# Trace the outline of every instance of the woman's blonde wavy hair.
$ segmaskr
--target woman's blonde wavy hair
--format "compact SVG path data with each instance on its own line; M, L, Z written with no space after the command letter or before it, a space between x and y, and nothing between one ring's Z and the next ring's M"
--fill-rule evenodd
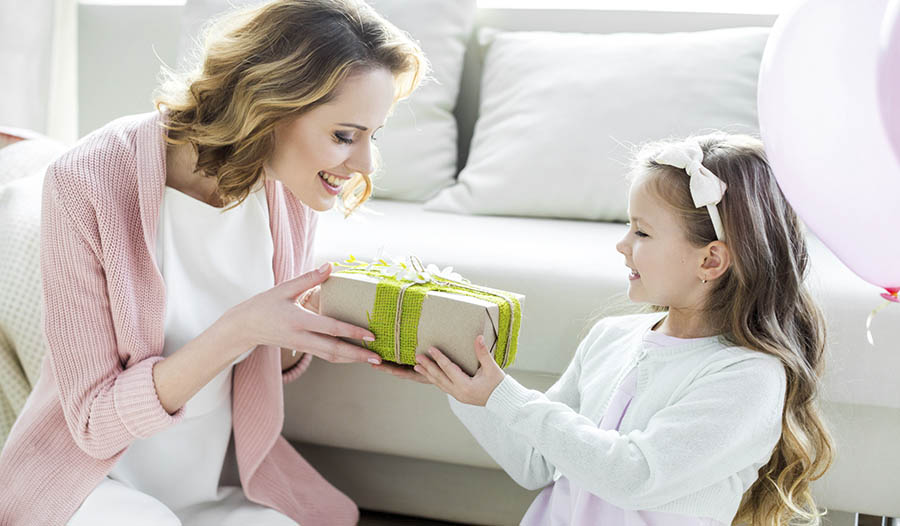
M157 109L165 112L164 126L167 131L167 144L191 144L199 155L195 171L217 179L217 195L225 204L242 202L264 175L264 164L274 149L274 128L280 122L300 115L332 100L340 83L355 72L379 68L389 70L395 79L395 102L409 96L429 73L429 64L419 46L405 33L387 21L361 0L276 0L257 7L227 13L208 28L197 69L181 74L164 68L164 80L155 99ZM358 173L343 186L340 204L348 216L372 195L371 175Z
M716 133L685 139L699 144L703 152L702 164L726 183L727 189L719 207L732 264L725 274L713 282L705 309L709 320L733 343L778 357L784 366L787 379L781 436L768 463L759 470L759 477L743 496L734 524L768 525L819 524L824 513L817 510L808 485L823 475L833 460L834 446L818 407L818 396L823 365L825 326L823 315L805 285L808 263L807 247L801 222L779 188L769 165L761 142L751 136ZM697 247L702 247L717 239L706 207L694 207L685 171L651 160L669 141L647 144L639 151L631 177L648 176L648 189L670 206L682 221L688 241ZM647 310L664 311L666 307L652 306Z

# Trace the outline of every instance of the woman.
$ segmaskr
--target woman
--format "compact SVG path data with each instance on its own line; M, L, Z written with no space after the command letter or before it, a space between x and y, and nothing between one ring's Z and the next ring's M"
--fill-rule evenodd
M429 67L419 47L360 0L279 0L226 18L209 34L200 70L183 81L172 75L157 100L158 112L119 119L87 137L48 169L43 196L41 262L47 355L41 375L0 456L0 524L303 524L356 524L356 506L308 465L280 434L284 417L282 384L301 375L314 355L332 362L379 362L376 354L338 338L374 339L370 331L317 315L315 287L329 276L330 266L310 272L316 212L331 209L339 195L347 214L371 195L372 141L394 102L412 93ZM218 485L232 434L241 487Z

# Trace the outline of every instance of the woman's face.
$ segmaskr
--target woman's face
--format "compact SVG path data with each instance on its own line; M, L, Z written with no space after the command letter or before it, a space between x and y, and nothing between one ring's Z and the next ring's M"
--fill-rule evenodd
M267 166L267 176L280 181L301 201L315 210L324 211L331 209L344 184L355 173L370 174L374 169L372 140L377 131L382 127L394 100L394 78L386 69L370 69L350 75L338 87L335 97L329 103L321 105L302 115L279 124L275 130L275 147Z

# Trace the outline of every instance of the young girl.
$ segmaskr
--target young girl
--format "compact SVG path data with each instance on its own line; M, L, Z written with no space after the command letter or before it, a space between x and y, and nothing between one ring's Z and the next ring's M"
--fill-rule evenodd
M630 230L616 246L630 271L628 295L632 301L652 305L650 313L602 319L592 329L559 381L544 394L525 388L498 367L479 338L475 346L482 368L470 378L436 349L420 358L414 372L380 364L396 375L432 383L451 395L451 408L480 443L516 482L529 489L544 488L522 519L524 525L686 525L818 523L820 517L809 492L809 484L831 465L832 443L815 406L824 344L823 318L803 284L808 256L800 223L775 182L760 143L749 137L719 134L647 146L639 154L629 198Z

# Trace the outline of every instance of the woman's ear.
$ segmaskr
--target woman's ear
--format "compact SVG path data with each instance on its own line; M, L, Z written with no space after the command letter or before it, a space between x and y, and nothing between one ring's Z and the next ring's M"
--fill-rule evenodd
M701 264L701 271L700 279L709 281L717 278L721 276L727 271L731 264L731 256L730 251L727 245L720 241L713 241L703 248L703 260Z

